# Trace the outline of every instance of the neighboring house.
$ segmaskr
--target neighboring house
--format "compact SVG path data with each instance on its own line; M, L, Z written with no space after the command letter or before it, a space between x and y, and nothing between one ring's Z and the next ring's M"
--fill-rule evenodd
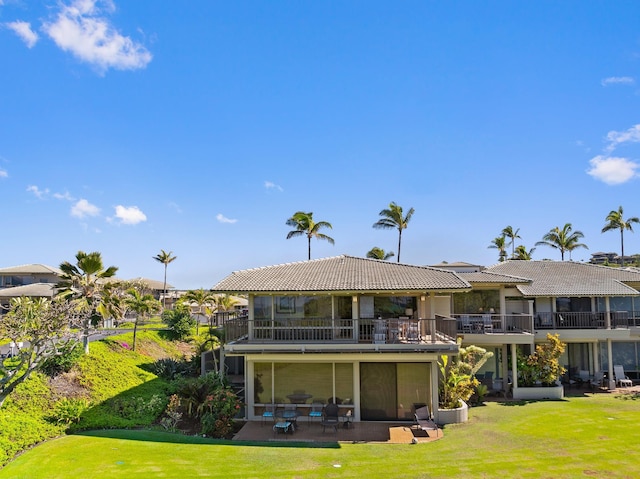
M453 262L451 263L444 262L429 266L436 268L443 269L460 273L481 272L484 268L484 266L463 262Z
M259 418L266 404L298 401L304 408L316 401L325 403L334 397L344 411L351 410L355 421L412 419L415 406L427 404L437 413L438 395L438 358L442 355L456 355L456 320L449 319L452 293L471 290L470 284L455 273L437 269L348 256L327 258L234 272L213 287L213 293L248 294L248 318L227 321L223 355L244 358L247 415L250 420Z
M57 268L41 264L29 264L5 268L0 268L0 288L6 288L30 285L37 283L57 283L62 272L59 268Z
M458 274L474 287L471 293L453 296L453 315L458 321L458 331L464 335L463 345L474 344L494 350L494 359L480 371L493 372L497 378L516 377L515 368L508 369L506 361L501 361L514 346L504 335L514 328L525 328L521 322L533 320L534 337L531 346L546 339L547 333L558 333L567 348L561 360L569 372L568 377L577 377L580 371L603 371L613 379L613 364L622 364L627 372L638 378L640 359L640 270L613 268L569 261L520 261L510 260L490 267L479 273ZM475 327L485 317L491 318L491 327ZM466 323L469 319L473 325L470 329Z

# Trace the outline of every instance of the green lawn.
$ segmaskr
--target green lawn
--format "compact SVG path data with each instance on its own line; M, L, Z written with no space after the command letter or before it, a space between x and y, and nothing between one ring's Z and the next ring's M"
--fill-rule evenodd
M640 400L624 400L609 394L599 394L588 397L575 397L556 402L492 403L471 409L468 424L446 427L443 439L436 442L412 445L358 444L330 444L324 446L289 442L254 444L225 442L146 431L104 431L64 437L43 444L19 457L0 471L0 478L48 478L83 479L88 477L169 478L223 477L228 478L331 478L336 477L397 478L573 478L577 477L628 478L640 476L637 448L640 443Z

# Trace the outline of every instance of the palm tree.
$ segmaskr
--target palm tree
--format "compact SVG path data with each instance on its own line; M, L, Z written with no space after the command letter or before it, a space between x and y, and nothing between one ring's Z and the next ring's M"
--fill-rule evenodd
M92 324L100 319L100 312L105 307L99 307L103 302L103 290L106 283L105 279L113 277L118 269L115 265L105 269L99 252L86 253L80 250L76 255L76 264L74 265L66 261L60 264L62 274L57 285L60 296L76 302L80 313L83 331L83 342L85 353L89 353L89 335Z
M543 236L543 240L536 243L536 246L541 245L545 245L560 250L561 254L561 260L564 261L564 256L565 252L569 252L569 254L578 247L589 248L584 244L578 241L585 236L583 234L580 230L572 231L572 227L571 223L566 223L562 229L555 227Z
M396 255L392 251L386 252L382 249L378 247L373 247L366 255L367 258L382 260L383 260L385 261Z
M632 225L634 223L640 223L640 219L637 217L631 217L624 221L623 214L623 207L619 206L618 210L612 210L605 219L608 223L603 228L601 232L603 233L612 230L619 229L621 237L621 267L624 267L624 231L625 229L633 232Z
M308 259L311 260L311 239L314 237L320 240L327 240L332 246L335 242L334 239L324 234L319 232L321 229L326 228L332 229L332 225L325 221L314 222L312 212L307 213L299 211L286 221L287 226L296 228L288 233L286 239L288 239L299 236L306 236L308 240Z
M514 260L525 260L529 261L532 259L532 255L536 248L534 247L527 251L526 247L524 245L520 245L515 248L515 254L513 257Z
M161 303L150 294L142 294L135 288L130 288L126 293L124 301L128 308L136 313L136 317L134 322L133 339L133 343L132 350L135 351L136 347L136 341L138 322L141 319L145 319L148 315L160 312L162 308Z
M522 238L518 235L519 231L519 228L514 231L512 227L513 226L506 226L502 231L502 235L509 239L509 243L508 242L507 246L510 245L512 248L512 253L511 257L515 259L515 239L517 239Z
M374 229L397 229L399 233L397 262L400 262L402 231L408 227L408 224L412 217L415 211L412 206L404 217L403 214L403 208L394 202L391 202L388 208L381 210L379 214L382 218L372 225Z
M506 249L506 238L504 234L495 238L494 238L488 248L493 248L499 250L499 261L504 262L507 256Z
M153 258L159 262L164 264L164 275L163 298L163 309L166 308L166 304L167 288L166 289L167 281L167 270L168 264L175 260L177 257L172 255L172 251L166 252L162 249L161 252Z
M207 307L212 308L215 303L215 295L211 292L202 288L195 290L189 290L181 297L180 301L183 303L189 304L189 308L194 303L198 306L198 315L206 315ZM196 335L199 335L199 318L196 324Z

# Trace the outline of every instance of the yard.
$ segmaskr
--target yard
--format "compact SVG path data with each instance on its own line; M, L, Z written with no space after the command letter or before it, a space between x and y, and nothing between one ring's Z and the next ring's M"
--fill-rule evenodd
M290 441L259 443L221 441L175 435L156 431L128 431L108 430L64 437L44 443L19 457L0 471L0 478L71 478L102 477L153 478L198 477L250 478L294 477L315 478L347 477L460 478L478 477L489 478L563 478L586 477L627 478L640 476L636 450L640 440L640 397L636 394L591 394L587 392L561 401L519 402L492 402L471 409L469 424L445 427L443 440L411 445L360 443L305 443Z

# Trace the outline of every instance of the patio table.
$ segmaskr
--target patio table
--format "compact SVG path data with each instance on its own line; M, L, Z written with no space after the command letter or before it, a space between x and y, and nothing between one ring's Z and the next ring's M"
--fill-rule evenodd
M313 397L313 396L309 394L299 393L296 393L288 395L287 396L291 403L296 404L305 404L307 400Z

